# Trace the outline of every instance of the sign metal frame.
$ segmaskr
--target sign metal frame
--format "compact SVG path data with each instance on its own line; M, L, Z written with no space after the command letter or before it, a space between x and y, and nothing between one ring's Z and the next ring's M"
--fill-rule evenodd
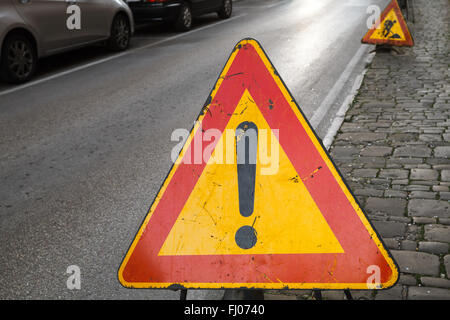
M261 111L271 127L284 126L289 129L300 130L298 141L317 151L308 156L311 160L304 174L319 163L326 168L319 174L317 179L307 179L305 184L325 218L346 252L337 254L278 254L274 253L246 255L222 255L158 256L159 251L178 216L176 212L185 202L196 181L189 181L201 175L206 164L195 164L185 165L177 161L172 166L136 235L118 271L118 279L123 286L133 288L165 288L172 289L199 288L208 289L231 288L290 289L384 289L395 285L398 279L398 266L376 231L371 224L320 140L259 43L253 39L247 38L240 41L233 50L197 119L179 157L187 152L196 134L201 134L199 123L206 129L213 124L220 130L226 126L227 118L214 119L219 104L222 112L233 110L241 96L237 93L252 87L262 93L257 98L276 92L278 96L271 96L275 106ZM299 156L296 147L287 146L292 139L280 133L280 143L298 171L298 164L306 161ZM365 280L371 275L367 268L371 262L379 263L380 281L369 286ZM341 199L332 203L324 197L337 192L343 193ZM228 94L228 101L224 100L226 88L236 90L237 94ZM334 206L338 206L342 212L351 212L337 218ZM323 182L331 183L324 188ZM342 232L339 228L348 228ZM245 73L251 73L246 78Z

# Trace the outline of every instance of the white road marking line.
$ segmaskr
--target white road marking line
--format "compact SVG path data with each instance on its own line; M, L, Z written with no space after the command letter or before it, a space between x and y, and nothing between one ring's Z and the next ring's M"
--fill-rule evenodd
M242 5L242 6L237 4L233 5L237 8L242 9L268 9L284 4L288 2L289 1L279 1L281 2L276 2L271 4L265 5L252 5L254 6L248 5Z
M345 118L346 113L358 92L359 88L360 88L365 75L368 69L366 67L361 74L357 76L351 90L350 94L346 98L339 109L330 127L329 127L325 137L323 140L323 144L328 151L334 139ZM370 54L367 59L367 63L369 63L373 60L374 54Z
M159 41L128 50L124 52L120 53L98 60L79 66L33 81L8 89L0 91L0 96L6 95L11 93L43 83L62 76L82 70L120 57L134 53L140 50L156 46L163 43L183 37L189 35L193 33L207 29L248 15L248 13L244 13L230 18L225 20L219 21L215 23L208 25L183 33L159 40Z
M345 84L348 80L357 64L361 59L361 57L368 51L369 46L364 44L360 46L360 47L352 58L349 62L344 70L319 107L315 112L310 120L311 125L315 128L318 126L330 109L343 88Z
M286 3L288 1L282 1L280 2L275 3L268 5L264 6L264 9L268 9L281 5Z
M42 78L38 80L32 81L0 92L0 96L6 95L41 83L72 73L80 70L88 68L95 65L100 64L113 59L118 58L127 54L129 52L124 52L119 54L118 54L102 59L89 63L64 71L57 73L53 75Z

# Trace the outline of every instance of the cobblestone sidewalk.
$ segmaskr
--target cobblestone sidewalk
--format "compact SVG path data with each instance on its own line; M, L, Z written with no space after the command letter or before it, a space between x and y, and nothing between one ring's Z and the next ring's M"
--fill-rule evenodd
M449 24L450 17L448 0L415 0L416 24L409 23L416 44L413 48L401 49L404 54L386 53L377 53L366 74L358 95L350 108L330 150L333 159L399 265L401 274L398 284L390 289L376 292L364 291L352 291L354 299L450 299L450 256L449 252L450 234L450 138ZM307 291L284 291L282 296L279 291L265 294L265 299L308 299L312 294ZM343 291L323 291L323 299L344 299Z

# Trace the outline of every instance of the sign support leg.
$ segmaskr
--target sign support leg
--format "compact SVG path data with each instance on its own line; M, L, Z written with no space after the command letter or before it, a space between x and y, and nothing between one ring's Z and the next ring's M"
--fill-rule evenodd
M186 301L187 293L187 289L181 289L180 292L180 300L184 301L185 299Z
M223 298L223 300L264 300L264 293L263 289L226 289Z
M395 51L396 53L400 55L401 53L398 49L389 45L388 45L382 44L384 45L376 45L375 49L371 50L370 53L377 52L386 52Z
M322 295L321 290L317 289L314 289L313 292L313 297L317 300L322 300Z
M315 289L313 291L313 295L316 300L322 300L322 295L321 290ZM353 300L353 298L349 289L344 289L344 293L346 297L347 300Z
M353 298L349 289L344 289L345 297L346 295L347 300L353 300Z

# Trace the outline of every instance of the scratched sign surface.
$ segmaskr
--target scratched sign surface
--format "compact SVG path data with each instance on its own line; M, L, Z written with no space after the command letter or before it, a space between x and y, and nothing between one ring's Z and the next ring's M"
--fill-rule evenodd
M396 0L392 0L381 14L380 19L380 23L373 26L362 39L362 43L377 44L385 44L397 46L413 46L413 40L409 30L401 12L401 10Z
M373 289L391 287L399 277L396 265L333 164L329 156L259 44L254 39L244 39L236 45L180 153L156 197L119 270L119 280L124 286L142 288L172 288L181 286L187 288L335 288Z

